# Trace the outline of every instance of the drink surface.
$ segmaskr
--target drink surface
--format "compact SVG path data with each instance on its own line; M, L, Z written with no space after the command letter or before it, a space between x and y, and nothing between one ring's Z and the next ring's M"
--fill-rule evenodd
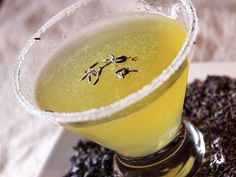
M36 99L38 104L41 109L59 112L78 112L109 105L137 91L149 83L166 69L177 55L182 46L186 36L186 31L181 24L170 18L159 15L135 14L126 17L115 17L89 27L78 35L72 40L63 45L52 57L40 76L38 82L35 92ZM176 79L170 79L163 84L165 88L157 99L141 109L131 113L125 117L102 123L84 126L76 123L64 124L66 128L79 133L117 152L126 156L143 156L155 152L170 142L175 136L178 131L181 120L181 115L187 77L188 63L176 72ZM91 77L91 84L88 77L82 80L87 73L93 70L98 71L100 66L105 64L104 60L109 59L109 53L115 57L126 56L125 62L119 63L113 62L103 69L98 82L95 82L97 78L94 74ZM124 79L119 78L115 73L123 68L128 68L136 71L127 73ZM98 64L86 73L85 70L98 62Z
M185 31L182 26L169 18L161 16L156 17L149 15L134 15L129 18L122 17L113 19L106 23L98 25L100 27L91 27L86 31L79 35L61 48L59 52L54 55L52 61L44 70L39 80L36 92L36 98L39 106L43 109L52 110L58 112L77 112L108 105L123 98L140 89L145 85L149 83L156 77L170 64L182 45L185 37ZM123 56L132 57L137 57L135 62L128 58L125 62L116 65L112 64L103 69L99 82L94 86L88 83L88 78L81 82L81 78L85 75L84 71L94 63L99 62L94 69L98 71L98 67L104 64L103 60L109 58L109 54L113 54L116 57ZM130 73L123 79L118 78L114 73L118 70L125 67L140 71L137 73ZM95 78L93 76L93 84Z

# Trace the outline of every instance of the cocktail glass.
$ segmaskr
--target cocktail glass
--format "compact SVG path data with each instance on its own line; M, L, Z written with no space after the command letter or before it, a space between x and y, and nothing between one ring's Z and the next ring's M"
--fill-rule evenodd
M192 124L187 121L183 120L181 116L187 79L187 75L189 63L188 59L197 34L197 17L193 4L188 0L91 0L83 1L81 0L62 10L43 25L31 38L21 53L17 61L14 76L14 90L18 99L29 112L39 117L49 120L115 151L114 164L114 170L118 176L138 177L167 176L192 176L196 173L203 158L205 150L203 138L201 134ZM37 80L40 74L47 64L50 57L63 43L97 21L113 15L127 14L141 12L159 15L161 14L172 18L178 21L186 28L187 36L185 41L181 49L170 65L157 77L150 83L138 91L118 101L106 106L81 112L71 113L65 113L53 112L42 110L38 107L35 97L35 89Z

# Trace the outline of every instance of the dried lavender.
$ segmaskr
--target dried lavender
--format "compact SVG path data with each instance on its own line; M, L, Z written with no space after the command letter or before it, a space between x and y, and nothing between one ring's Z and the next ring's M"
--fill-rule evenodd
M236 177L236 79L232 79L228 77L210 76L203 82L197 80L193 83L189 85L186 96L184 108L184 115L194 124L198 127L203 134L206 146L206 151L205 160L200 170L196 176L201 177L209 176L216 177Z
M99 62L97 62L95 63L88 68L91 69L98 65Z
M101 74L102 74L104 68L108 66L113 63L115 66L119 66L116 64L119 64L127 61L127 59L131 59L133 61L137 61L138 59L138 57L127 57L123 55L118 57L116 57L112 54L109 54L109 58L102 60L104 63L103 65L98 67L98 71L94 69L99 63L100 62L97 62L93 64L87 69L85 70L85 74L81 79L81 81L85 80L87 78L90 84L92 82L92 78L95 77L96 77L95 82L94 80L93 85L95 85L99 82ZM129 69L127 66L126 68L122 68L117 70L115 73L116 76L121 79L124 79L126 75L132 72L139 72L138 70L134 69ZM36 41L36 38L35 39Z
M114 73L118 78L123 79L124 79L126 75L132 72L138 72L140 71L133 69L128 68L130 67L126 67L124 68L119 69Z
M74 148L74 155L70 158L71 163L71 167L69 171L63 176L66 177L116 177L113 173L112 166L113 156L113 152L92 142L80 140Z
M42 38L38 37L33 38L37 41L42 40L40 39Z
M43 111L53 113L55 111L48 109L46 109Z
M206 147L206 153L204 161L199 171L196 175L196 177L236 177L236 107L236 79L232 79L228 77L210 76L203 82L197 80L188 86L183 113L186 118L198 127L201 132L203 133ZM79 141L77 145L74 148L74 154L71 159L71 168L64 177L114 177L115 175L112 170L112 164L113 152L98 145L92 142Z

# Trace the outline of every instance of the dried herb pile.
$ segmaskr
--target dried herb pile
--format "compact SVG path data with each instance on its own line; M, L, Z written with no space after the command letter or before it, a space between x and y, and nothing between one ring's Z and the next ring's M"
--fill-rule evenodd
M202 167L197 176L202 177L210 176L215 177L236 177L236 79L232 79L228 77L211 76L207 78L204 82L196 81L189 85L186 96L184 108L184 115L194 124L198 127L203 134L206 146L206 150L205 161Z
M113 169L112 165L113 161L113 152L97 144L90 141L86 141L80 140L75 147L73 147L74 151L74 155L70 158L71 163L71 167L70 169L64 177L115 177L115 175L113 175Z
M210 76L203 82L197 80L188 86L185 101L183 115L195 125L198 127L203 134L206 146L206 153L204 162L196 177L236 177L236 79L232 79L228 77ZM112 164L113 152L102 147L92 142L79 141L77 145L74 148L74 154L71 158L71 167L64 177L115 177L112 171Z

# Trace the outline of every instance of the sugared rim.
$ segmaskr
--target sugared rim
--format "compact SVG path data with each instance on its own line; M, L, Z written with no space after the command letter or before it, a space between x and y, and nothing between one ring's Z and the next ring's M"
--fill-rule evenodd
M150 94L173 75L176 72L186 59L190 51L193 46L198 30L198 21L195 8L190 0L185 1L181 0L186 9L188 13L190 29L188 31L187 37L185 41L183 46L176 57L170 65L157 77L149 84L145 86L137 92L133 93L126 97L122 99L107 106L92 109L80 112L66 113L50 112L46 112L40 109L32 104L22 95L20 86L19 75L23 62L25 58L24 57L28 52L35 41L34 37L35 38L40 37L44 33L53 25L59 21L64 17L74 13L74 11L80 7L83 2L79 1L75 3L61 11L56 15L49 20L32 36L27 44L23 49L20 55L17 60L14 75L13 87L16 95L20 102L21 102L28 112L42 118L45 118L53 122L60 123L71 123L75 122L83 124L86 124L90 122L98 122L107 118L116 113L118 113L126 108L131 105L136 103Z

